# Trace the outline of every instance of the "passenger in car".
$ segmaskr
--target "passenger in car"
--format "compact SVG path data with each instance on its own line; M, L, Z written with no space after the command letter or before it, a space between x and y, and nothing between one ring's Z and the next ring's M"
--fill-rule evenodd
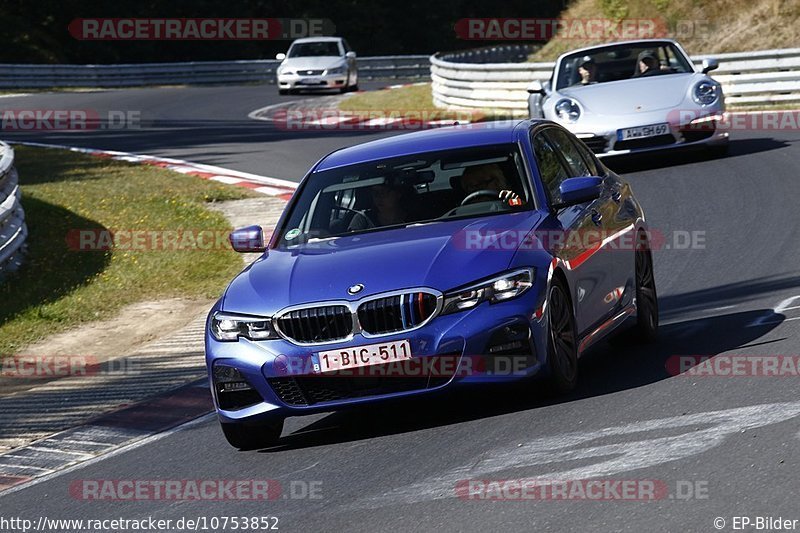
M413 192L409 187L397 186L384 184L369 187L369 196L373 205L362 214L354 216L348 227L348 231L357 231L370 228L374 226L381 227L401 224L410 220L411 201Z

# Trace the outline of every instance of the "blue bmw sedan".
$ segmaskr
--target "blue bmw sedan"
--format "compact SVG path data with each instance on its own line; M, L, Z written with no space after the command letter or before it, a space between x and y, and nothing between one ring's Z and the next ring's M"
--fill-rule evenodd
M642 210L625 181L601 164L585 145L560 125L542 119L448 127L399 135L335 151L317 162L304 178L269 239L257 225L232 232L234 250L264 253L232 281L207 317L206 358L215 404L224 434L231 445L245 450L270 445L279 440L285 418L411 395L425 394L452 386L542 377L558 392L576 387L579 356L598 340L631 327L640 340L654 340L658 327L658 308L649 235Z

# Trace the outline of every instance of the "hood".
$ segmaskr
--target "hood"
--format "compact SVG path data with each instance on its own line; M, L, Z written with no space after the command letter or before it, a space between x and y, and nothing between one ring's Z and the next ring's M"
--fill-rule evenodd
M440 223L343 237L305 245L293 250L272 249L232 281L223 298L222 307L225 311L257 315L271 315L285 307L309 302L329 300L355 300L377 293L413 287L429 287L443 291L493 275L508 268L516 251L515 243L539 222L540 214L534 210L520 213ZM508 245L480 246L475 236L489 234L499 238L507 234ZM364 290L356 296L349 295L346 290L354 284L364 284Z
M586 111L596 115L617 115L651 111L674 108L680 105L686 96L689 85L693 83L695 77L693 73L664 75L571 87L559 90L560 95L576 98Z
M283 61L280 68L294 70L324 70L328 68L331 68L345 64L344 58L333 56L317 56L313 57L305 57L289 58Z

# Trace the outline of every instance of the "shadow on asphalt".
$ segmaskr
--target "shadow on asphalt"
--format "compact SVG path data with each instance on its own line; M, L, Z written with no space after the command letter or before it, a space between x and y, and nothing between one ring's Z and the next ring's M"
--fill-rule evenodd
M769 314L770 310L754 310L675 323L660 327L659 342L649 345L632 345L623 337L610 343L603 342L585 354L581 360L579 387L568 395L554 397L544 393L542 381L532 380L517 384L464 386L451 391L371 405L331 414L281 439L279 445L266 449L262 453L306 448L365 439L454 424L604 395L639 387L667 379L683 379L670 373L676 360L669 358L685 355L714 355L745 346L755 341L777 326L780 320L756 327L746 327L755 320Z
M724 156L714 156L707 150L701 147L690 147L660 152L652 152L644 154L610 157L603 160L604 164L618 174L624 174L685 165L695 164L705 161L732 158L765 152L788 147L789 143L770 138L749 138L747 139L731 139L729 147L729 153Z

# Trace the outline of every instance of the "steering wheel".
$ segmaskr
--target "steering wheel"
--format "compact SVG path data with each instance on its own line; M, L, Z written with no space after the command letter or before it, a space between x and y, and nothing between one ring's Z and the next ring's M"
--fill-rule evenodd
M464 206L468 204L473 202L475 199L483 197L490 197L494 200L499 200L499 192L494 190L483 189L485 190L479 190L472 193L465 197L460 204L460 206Z
M342 206L336 206L335 209L338 210L342 210L351 212L361 216L366 220L369 225L368 228L375 228L376 224L370 219L366 212L359 211L354 209Z

